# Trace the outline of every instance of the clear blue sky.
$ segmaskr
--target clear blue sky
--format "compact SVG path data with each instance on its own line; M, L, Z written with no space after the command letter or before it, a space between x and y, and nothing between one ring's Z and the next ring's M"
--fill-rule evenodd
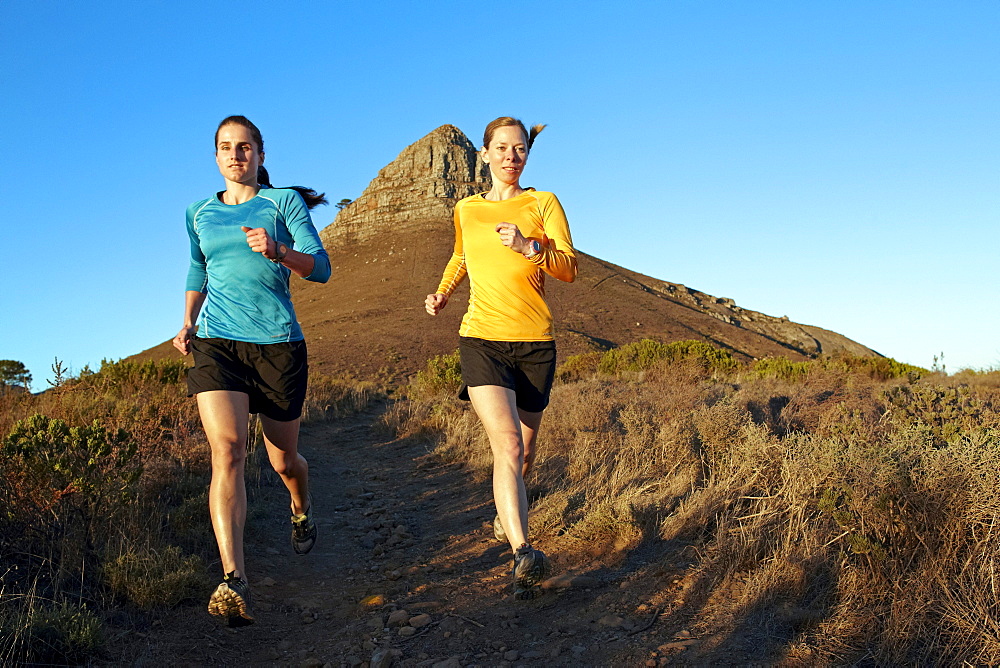
M305 184L327 192L332 201L357 197L378 171L408 145L442 123L456 124L475 141L489 119L508 114L550 125L537 143L523 183L556 192L565 204L578 248L634 270L735 300L742 306L840 332L896 359L928 367L941 351L949 370L1000 366L997 257L1000 242L1000 1L947 2L715 2L705 1L517 3L419 2L37 2L6 0L0 4L0 170L7 276L0 291L0 358L24 361L41 390L55 356L74 368L125 356L172 337L180 327L187 258L184 207L221 187L212 152L214 125L227 114L246 114L263 130L273 182ZM314 212L318 228L332 222L336 208Z

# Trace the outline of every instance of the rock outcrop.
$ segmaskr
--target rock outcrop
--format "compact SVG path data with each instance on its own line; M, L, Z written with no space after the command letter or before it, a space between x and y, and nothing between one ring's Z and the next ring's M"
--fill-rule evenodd
M380 170L360 197L342 209L332 224L321 231L321 238L328 248L369 240L377 235L439 225L444 220L451 221L453 208L457 201L472 194L489 190L491 185L488 168L469 139L457 128L451 125L443 125L404 149L394 161Z

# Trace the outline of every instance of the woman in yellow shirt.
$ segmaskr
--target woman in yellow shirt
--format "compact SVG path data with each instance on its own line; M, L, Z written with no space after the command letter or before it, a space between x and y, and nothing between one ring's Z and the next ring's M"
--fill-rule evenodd
M493 487L497 516L494 525L498 538L505 537L514 551L514 581L516 599L533 598L550 569L546 555L529 544L527 533L528 507L524 479L534 460L536 438L554 377L556 355L551 312L544 298L545 274L570 283L576 278L577 264L566 217L555 194L522 187L519 182L535 137L545 126L534 126L529 133L519 120L504 116L491 122L485 130L481 157L490 167L493 185L490 191L460 200L455 207L455 248L436 293L426 297L425 308L433 316L445 307L454 289L467 274L470 281L469 306L460 326L460 349L463 383L462 398L470 400L488 435L494 458Z

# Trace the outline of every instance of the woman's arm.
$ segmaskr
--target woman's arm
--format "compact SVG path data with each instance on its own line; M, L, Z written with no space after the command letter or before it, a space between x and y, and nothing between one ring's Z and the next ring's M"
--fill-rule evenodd
M271 238L272 248L265 243L259 249L250 244L253 250L260 252L269 260L279 260L280 264L298 276L313 282L326 283L332 274L328 255L313 223L308 209L300 194L292 190L288 190L279 207L286 228L291 236L295 246L295 251L287 247L283 257L281 253L281 243ZM248 233L248 243L252 242Z
M547 197L539 198L543 220L545 239L541 240L539 252L528 259L554 278L567 282L573 282L577 275L577 261L567 220L562 207L555 195L548 193Z
M249 247L255 252L261 253L264 257L285 267L300 277L312 280L319 280L311 276L316 268L317 257L313 254L293 250L274 240L264 228L250 228L244 226L240 228L245 232ZM325 282L329 277L329 262L326 258L327 276L317 282ZM323 257L327 258L324 250Z
M545 199L538 199L543 220L544 239L525 238L515 223L501 222L495 227L501 242L512 250L523 255L546 273L562 281L573 282L577 274L577 262L570 234L567 220L560 204L555 196L547 193L549 197ZM533 242L538 242L537 249Z
M455 289L465 277L467 273L464 255L464 248L461 230L459 206L456 206L454 215L455 237L453 252L445 269L441 280L435 293L427 296L425 300L425 310L431 315L435 315L446 306L449 298Z
M184 356L190 353L190 342L196 331L196 324L198 315L207 295L198 291L187 290L185 295L184 324L172 342L175 348L179 350Z

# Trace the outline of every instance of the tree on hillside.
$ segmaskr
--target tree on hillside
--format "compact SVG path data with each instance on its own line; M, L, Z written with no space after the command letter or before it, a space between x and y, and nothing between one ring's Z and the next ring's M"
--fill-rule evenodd
M351 204L353 200L345 198L334 204L340 210Z
M29 389L32 378L30 373L22 362L13 360L0 360L0 389L10 386L17 386Z

